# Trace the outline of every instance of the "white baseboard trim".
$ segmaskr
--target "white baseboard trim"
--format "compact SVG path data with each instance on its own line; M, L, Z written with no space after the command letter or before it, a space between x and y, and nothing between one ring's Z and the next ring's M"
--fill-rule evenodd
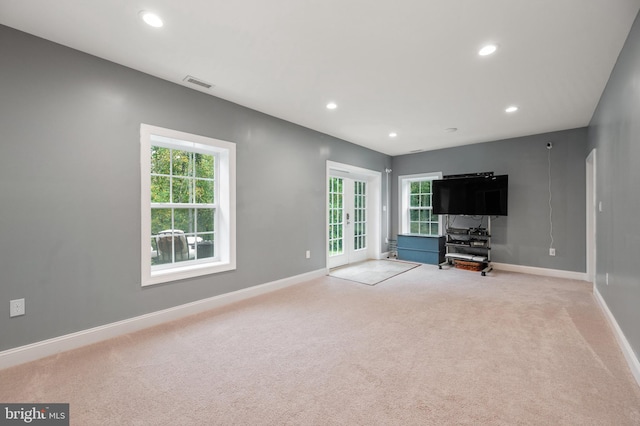
M632 348L618 324L615 318L609 309L605 301L599 292L596 286L594 284L593 294L600 306L613 329L614 333L630 369L639 387L640 385L640 363Z
M570 271L551 269L536 267L491 262L491 264L495 270L499 270L523 273L543 276L588 281L588 277L586 273Z
M327 270L323 268L318 270L216 296L112 323L30 344L0 352L0 369L2 369L36 360L41 358L84 346L167 322L185 317L284 288L327 275Z

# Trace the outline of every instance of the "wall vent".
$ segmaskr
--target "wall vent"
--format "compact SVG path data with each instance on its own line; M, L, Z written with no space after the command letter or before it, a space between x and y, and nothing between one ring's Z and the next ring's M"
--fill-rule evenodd
M182 80L185 81L185 82L200 86L207 89L212 89L213 85L204 81L188 75Z

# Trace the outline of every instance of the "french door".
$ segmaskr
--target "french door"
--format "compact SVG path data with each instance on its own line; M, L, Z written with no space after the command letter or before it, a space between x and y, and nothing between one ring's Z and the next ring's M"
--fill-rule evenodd
M336 176L329 176L329 189L328 212L329 222L328 231L329 269L350 263L366 260L368 256L368 249L369 239L368 232L369 224L367 206L368 206L367 181Z

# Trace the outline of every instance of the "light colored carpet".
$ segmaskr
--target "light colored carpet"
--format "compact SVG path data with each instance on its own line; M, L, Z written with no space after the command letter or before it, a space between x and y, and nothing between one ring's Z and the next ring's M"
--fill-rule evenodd
M0 371L0 402L70 402L72 425L544 425L640 425L640 393L614 337L586 282L556 279L497 271L486 277L466 271L424 265L389 279L388 285L366 286L329 276L202 314L16 367Z
M330 276L349 280L369 285L375 285L397 275L419 266L419 264L392 260L391 260L369 260L336 268L330 270Z

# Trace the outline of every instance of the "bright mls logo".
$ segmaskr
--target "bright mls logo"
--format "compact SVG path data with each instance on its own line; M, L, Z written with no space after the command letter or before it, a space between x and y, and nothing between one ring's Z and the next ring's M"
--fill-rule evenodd
M28 424L46 426L69 426L69 404L59 403L52 404L0 404L0 426L9 425L19 425Z

